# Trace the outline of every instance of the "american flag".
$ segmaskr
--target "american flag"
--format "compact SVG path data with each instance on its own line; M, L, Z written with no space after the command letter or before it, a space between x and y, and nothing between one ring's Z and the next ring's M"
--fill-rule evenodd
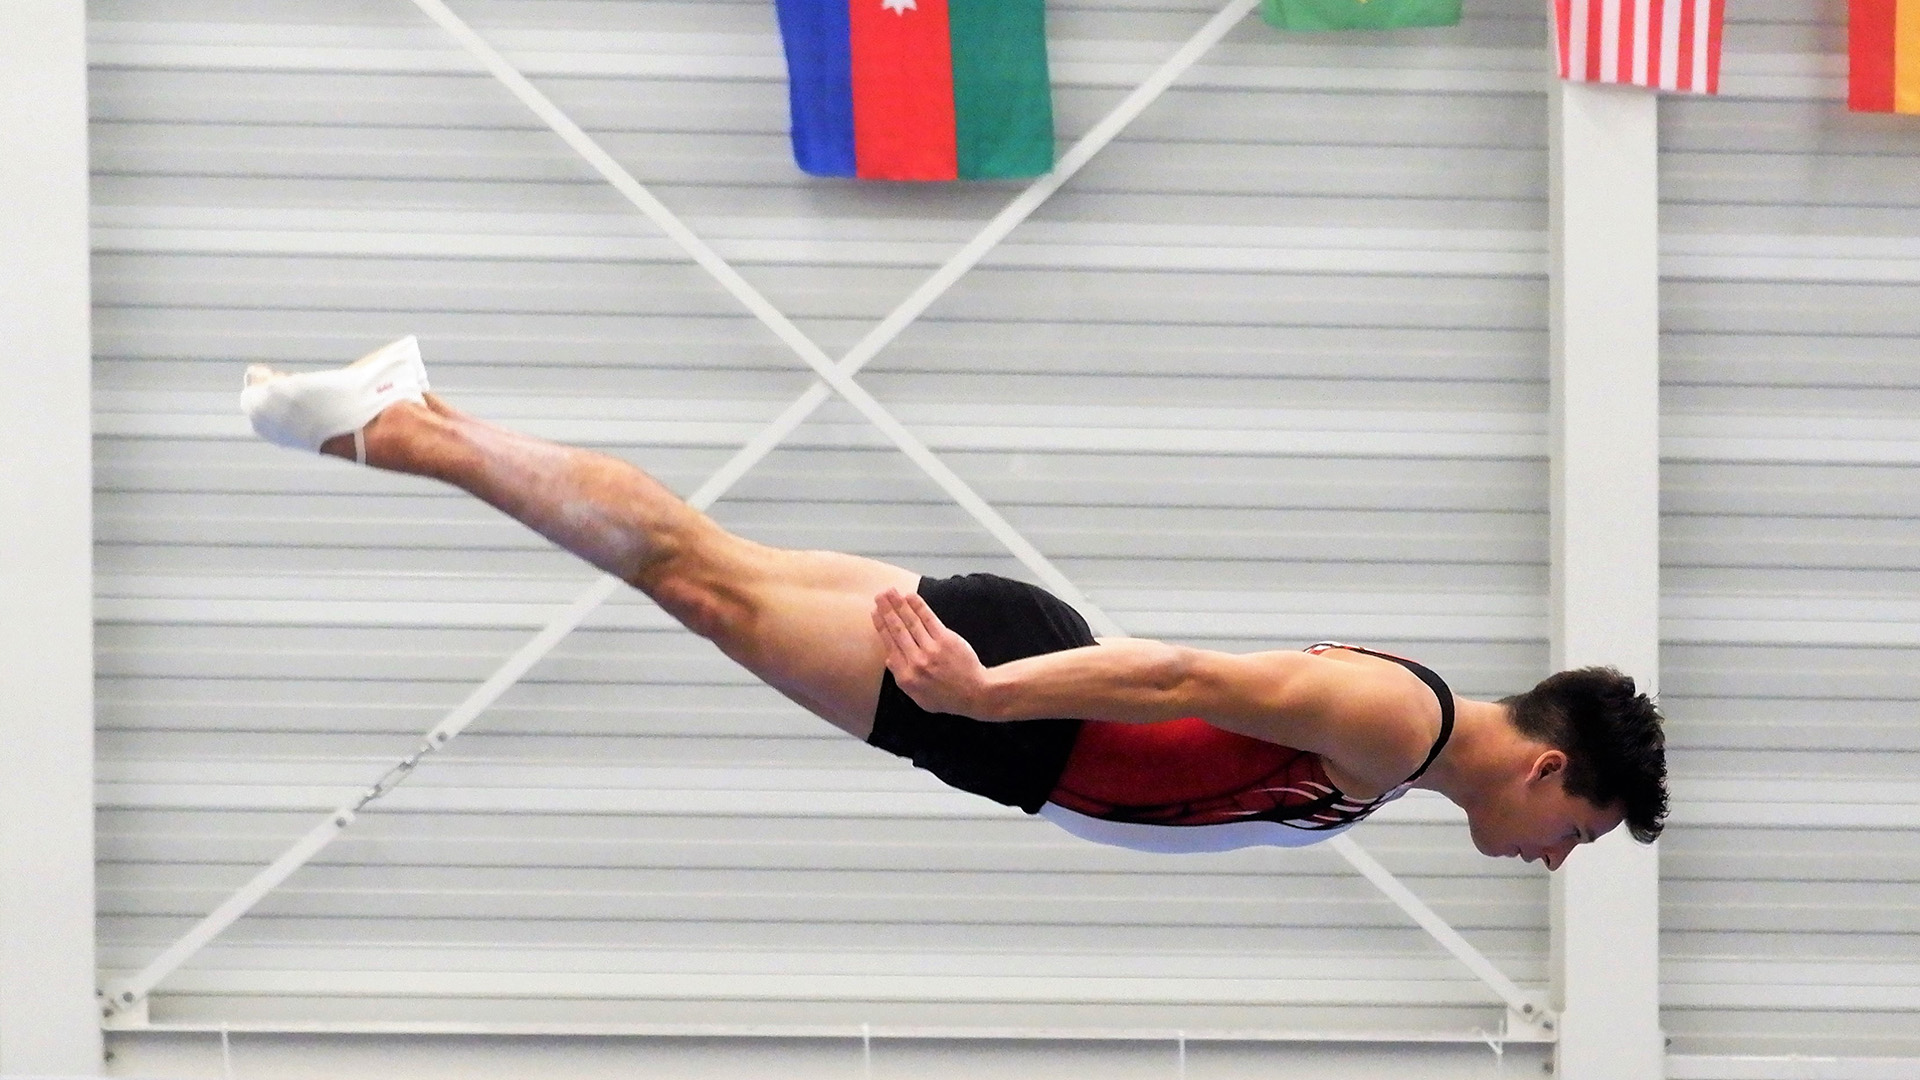
M1553 0L1559 77L1571 81L1630 84L1660 89L1712 94L1718 91L1725 0Z

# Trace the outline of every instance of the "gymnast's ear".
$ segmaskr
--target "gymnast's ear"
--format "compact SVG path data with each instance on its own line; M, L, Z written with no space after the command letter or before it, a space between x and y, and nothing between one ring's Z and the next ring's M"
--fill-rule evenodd
M1556 748L1549 748L1538 755L1532 764L1528 778L1529 782L1542 781L1562 774L1567 766L1567 754Z

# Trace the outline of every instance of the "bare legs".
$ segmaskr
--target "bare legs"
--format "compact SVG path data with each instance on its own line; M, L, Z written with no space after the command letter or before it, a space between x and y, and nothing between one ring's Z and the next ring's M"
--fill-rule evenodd
M870 733L886 651L869 618L875 595L888 588L915 592L919 576L887 563L834 552L796 551L767 547L728 533L644 472L618 459L525 436L476 420L429 394L425 405L406 402L388 408L365 428L368 465L441 480L477 496L582 559L644 591L668 613L761 679L823 718L863 740ZM322 452L353 458L352 436L329 439Z

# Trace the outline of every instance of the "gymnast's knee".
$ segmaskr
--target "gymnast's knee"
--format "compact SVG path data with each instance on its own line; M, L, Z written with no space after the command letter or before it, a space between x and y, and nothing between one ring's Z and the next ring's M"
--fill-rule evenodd
M628 581L650 597L670 616L697 635L722 644L740 640L751 633L758 612L751 583L756 576L749 560L743 560L728 541L737 539L713 527L710 535L683 535L674 537L654 559Z
M725 586L686 578L668 578L653 588L644 589L666 613L695 634L718 643L731 642L749 634L754 621L754 606L736 591Z

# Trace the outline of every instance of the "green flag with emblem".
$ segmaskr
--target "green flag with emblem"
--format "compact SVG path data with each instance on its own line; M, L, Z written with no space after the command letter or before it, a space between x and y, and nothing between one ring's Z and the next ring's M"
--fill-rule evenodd
M1294 31L1374 30L1456 25L1461 19L1461 0L1262 0L1261 9L1264 20L1279 29Z

